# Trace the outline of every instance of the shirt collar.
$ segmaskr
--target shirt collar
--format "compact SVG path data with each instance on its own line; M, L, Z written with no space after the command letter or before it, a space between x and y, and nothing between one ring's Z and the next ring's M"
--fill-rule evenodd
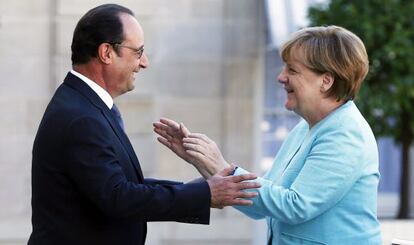
M87 84L102 100L107 106L110 109L112 109L114 103L112 98L108 92L103 88L99 85L90 79L83 75L77 72L72 69L70 72L74 75L76 76Z

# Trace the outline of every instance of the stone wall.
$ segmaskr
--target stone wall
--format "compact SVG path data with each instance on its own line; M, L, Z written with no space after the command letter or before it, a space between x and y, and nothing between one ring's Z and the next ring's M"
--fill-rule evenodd
M146 176L187 181L198 176L196 171L156 142L155 136L152 132L152 122L163 116L184 122L190 129L206 133L220 145L226 158L252 170L258 142L257 137L258 111L260 107L260 91L263 75L262 59L264 38L262 0L126 0L114 1L132 9L145 31L145 50L150 60L150 67L137 75L136 89L116 100L125 120L127 132L139 157ZM0 0L0 72L1 76L0 105L3 110L0 128L0 244L25 244L30 233L30 175L31 149L37 127L47 102L70 68L70 46L73 30L79 18L89 9L104 2L96 0L26 0L12 1ZM153 223L149 225L148 244L252 244L253 222L230 208L212 211L211 226L191 225L172 223Z

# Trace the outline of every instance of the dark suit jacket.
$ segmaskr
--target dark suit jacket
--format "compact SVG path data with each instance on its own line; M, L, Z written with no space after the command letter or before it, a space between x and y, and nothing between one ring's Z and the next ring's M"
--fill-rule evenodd
M147 221L172 221L209 224L210 191L207 182L184 184L177 182L147 179L143 177L139 162L127 137L106 105L88 85L69 72L63 84L57 89L46 110L37 133L33 148L32 173L32 217L33 231L29 240L29 245L68 244L74 245L83 244L94 245L102 244L139 245L145 243Z

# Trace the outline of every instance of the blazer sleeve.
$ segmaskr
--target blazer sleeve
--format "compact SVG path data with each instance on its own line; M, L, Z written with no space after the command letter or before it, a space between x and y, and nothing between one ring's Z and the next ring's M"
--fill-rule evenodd
M165 185L179 185L184 183L182 182L167 180L161 180L150 178L145 178L144 183L150 185L158 185L156 184Z
M65 155L64 165L65 171L83 195L96 205L105 215L120 218L129 218L147 221L175 221L208 224L210 211L210 190L207 182L185 184L148 180L143 184L128 181L122 169L114 152L111 129L95 118L85 117L74 120L68 127L66 135Z
M258 192L259 196L252 199L254 205L247 207L235 207L240 211L253 218L263 218L268 216L289 224L298 224L309 220L321 214L337 203L351 188L362 174L364 145L362 136L357 130L343 130L341 126L327 131L314 141L311 150L306 159L303 167L297 177L289 188L285 188L267 179L259 178L262 187L253 191ZM239 168L235 174L241 174L246 173L246 170Z

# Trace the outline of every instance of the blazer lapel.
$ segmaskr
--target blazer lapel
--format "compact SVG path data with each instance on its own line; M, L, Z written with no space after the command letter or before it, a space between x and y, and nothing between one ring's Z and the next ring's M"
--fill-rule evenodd
M117 136L128 153L129 157L138 177L142 181L144 180L141 168L138 159L128 138L118 123L114 115L98 95L84 82L73 74L69 72L64 80L64 84L68 85L78 91L90 101L95 107L99 108L111 126Z

